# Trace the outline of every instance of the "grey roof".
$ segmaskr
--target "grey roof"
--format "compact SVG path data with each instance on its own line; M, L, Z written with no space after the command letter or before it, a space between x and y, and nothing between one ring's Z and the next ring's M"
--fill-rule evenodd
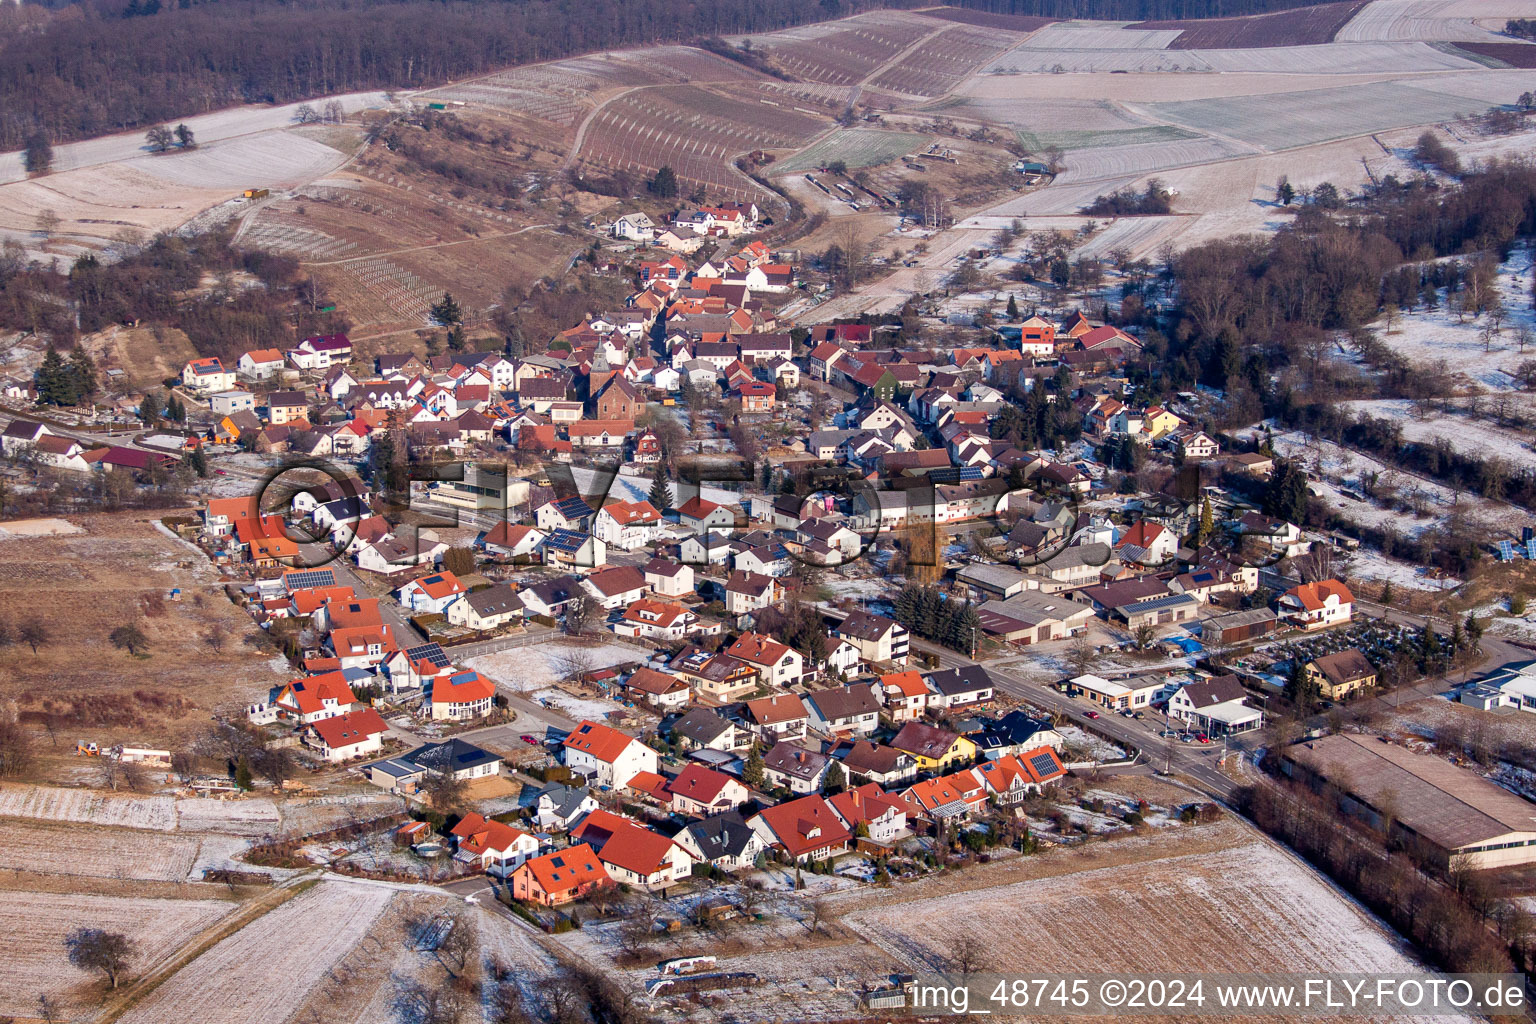
M1286 758L1311 769L1379 811L1389 802L1398 822L1439 846L1452 850L1475 844L1492 842L1515 832L1536 833L1536 805L1436 756L1416 753L1375 736L1343 733L1291 746L1283 752Z
M1236 611L1212 617L1202 624L1202 634L1206 630L1222 630L1253 625L1276 620L1278 615L1271 609L1267 607Z
M1235 675L1227 674L1184 685L1181 690L1197 709L1203 708L1233 700L1243 700L1247 693Z
M1068 622L1081 616L1085 618L1092 615L1092 607L1062 594L1045 595L1034 591L1026 591L1004 600L988 601L977 610L984 617L989 614L998 615L1032 628L1052 621Z
M672 724L671 729L674 736L682 736L701 744L707 744L726 733L732 728L732 724L711 710L695 707Z
M805 698L815 709L821 719L831 722L880 712L880 705L869 685L853 684L848 686L812 692Z
M816 778L827 764L829 758L825 755L785 741L781 741L773 746L764 756L764 764L766 768L791 777L807 781Z
M403 756L401 760L417 765L426 770L458 772L500 761L500 757L460 739L451 739L444 742L422 746Z
M1024 573L1010 567L986 563L973 563L965 566L956 573L956 578L961 582L974 585L981 589L987 589L1004 591L1024 583L1027 578Z
M536 794L534 800L535 806L544 796L550 799L553 813L559 817L568 819L580 809L580 805L589 795L587 789L569 786L558 782L547 785Z
M903 759L910 765L914 763L910 754L892 747L865 740L860 740L839 747L840 759L849 772L860 775L871 773L889 773L903 767Z
M727 813L689 824L684 831L690 833L705 859L712 861L725 857L739 856L747 850L754 832L737 813Z
M926 674L923 679L935 691L946 696L950 696L976 692L982 689L995 688L995 683L985 668L976 664L955 669L949 669Z
M901 628L899 623L889 618L862 611L853 611L833 630L837 635L872 641L879 640L893 630Z
M524 606L522 600L510 585L503 584L472 592L466 595L464 599L475 612L482 616L498 615L522 610Z

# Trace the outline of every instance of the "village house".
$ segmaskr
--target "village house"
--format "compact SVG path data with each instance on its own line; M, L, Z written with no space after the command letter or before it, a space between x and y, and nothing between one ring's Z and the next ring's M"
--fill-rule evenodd
M612 881L591 847L579 844L527 860L514 870L510 878L512 898L549 907L559 906L582 898L598 887L612 885Z
M1340 581L1331 579L1302 584L1286 591L1277 601L1280 619L1306 630L1322 629L1347 623L1352 619L1353 596L1347 586Z
M1344 650L1314 659L1303 666L1308 681L1317 686L1319 694L1325 699L1333 701L1342 701L1374 688L1377 681L1377 671L1360 650L1354 648Z
M464 815L449 833L456 839L455 859L474 864L488 874L502 878L539 853L539 841L528 833L498 821L490 820L475 812L469 812Z
M620 618L611 624L613 632L622 636L669 640L679 639L694 631L698 627L699 617L682 605L643 598L631 603L622 613Z
M334 763L376 753L382 749L382 741L389 728L377 711L372 708L362 708L339 715L319 719L310 724L305 733L304 742L323 760Z
M690 876L694 862L692 855L668 837L652 831L632 820L599 808L587 815L571 833L573 843L583 843L593 848L608 874L615 882L653 891L663 891Z
M727 614L734 616L747 615L773 604L782 597L782 586L775 577L744 570L732 570L724 585L724 603Z
M890 618L862 611L851 612L840 624L830 630L831 635L848 641L858 649L859 656L864 662L886 666L903 667L907 663L910 638L910 634L906 627Z
M592 533L608 546L627 551L632 551L651 543L664 523L661 514L645 500L634 502L620 502L605 506L595 515Z
M805 697L805 704L811 715L811 727L829 736L842 736L867 737L878 728L881 705L874 694L874 688L866 683L856 683L837 688L814 691Z
M734 752L750 746L751 737L748 732L715 711L707 708L694 708L672 723L671 734L673 742L686 752L704 749L726 752Z
M635 670L623 683L624 690L635 700L661 710L668 710L683 707L689 703L691 692L689 685L680 677L645 667Z
M888 846L909 834L906 824L907 806L903 801L886 793L878 783L868 782L861 786L849 789L830 797L827 801L847 829L856 834L863 830L862 838L872 843Z
M948 709L978 705L993 699L996 689L995 683L986 669L978 665L969 665L960 668L943 670L926 674L924 679L929 689L928 707Z
M874 782L886 787L913 780L918 772L917 762L913 755L885 745L866 740L852 740L838 743L833 749L832 756L840 761L850 782Z
M923 722L907 722L888 743L891 748L909 754L915 759L919 771L937 772L957 764L966 763L975 759L977 751L975 743L968 738Z
M758 833L766 846L780 850L797 863L813 860L822 860L847 851L853 838L852 832L829 803L818 794L810 794L801 798L765 808L748 820L748 825Z
M659 596L668 597L681 597L693 593L695 586L692 566L665 558L655 557L650 560L643 569L646 586Z
M1246 692L1235 675L1222 675L1180 685L1167 699L1167 714L1213 737L1257 730L1264 726L1263 712L1246 704Z
M765 848L761 836L744 821L738 812L729 812L689 823L673 839L697 860L726 872L742 871L754 867Z
M880 675L880 695L885 705L885 717L893 724L898 725L921 718L928 704L930 693L927 684L920 673L914 670Z
M567 830L586 814L598 806L596 798L586 789L557 782L548 784L535 794L531 808L536 822L541 829Z
M795 694L781 694L747 701L743 708L743 713L755 734L766 744L773 744L783 740L798 740L806 737L810 716L801 698Z
M467 589L452 572L445 570L410 581L395 591L397 600L402 606L417 614L442 614L453 603L466 593Z
M614 566L594 572L582 580L582 589L604 609L611 610L624 607L641 600L646 588L644 574L635 566Z
M688 817L707 817L736 809L749 801L750 794L746 786L733 777L697 764L689 764L667 784L671 812Z
M182 385L195 393L206 395L233 390L237 384L237 373L225 369L221 361L215 356L191 360L185 365L181 375Z
M742 634L724 653L756 668L765 684L785 688L800 683L804 674L804 660L799 652L788 646L758 633L750 632Z
M594 784L614 789L623 787L640 771L656 772L658 767L657 752L640 741L613 728L584 719L563 741L564 764L574 772L586 777Z
M435 677L431 685L430 716L433 721L463 721L481 717L490 713L495 695L495 687L493 683L471 668L447 675Z
M510 584L500 584L464 594L448 606L446 616L448 623L479 631L486 631L500 628L520 620L524 612L524 605L518 594Z
M282 687L272 702L280 719L290 719L307 726L324 719L339 716L361 706L342 672L333 671L322 674L292 681Z
M819 793L823 787L830 764L830 759L827 755L813 751L785 740L775 743L763 756L765 785L772 788L786 789L793 793Z
M727 654L713 654L694 645L688 645L669 663L668 668L690 684L702 700L718 704L737 699L758 689L760 676L757 668Z
M371 782L391 792L406 794L414 792L429 775L444 775L456 781L470 782L474 779L498 775L501 762L500 757L460 739L452 739L439 743L427 744L399 757L376 762L368 766Z

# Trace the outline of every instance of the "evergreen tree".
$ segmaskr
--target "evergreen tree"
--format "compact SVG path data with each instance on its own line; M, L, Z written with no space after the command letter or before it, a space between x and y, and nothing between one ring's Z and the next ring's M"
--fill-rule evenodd
M33 378L40 403L61 406L75 404L77 398L75 377L63 358L50 343L40 365Z
M162 410L161 400L157 391L151 391L146 393L140 403L139 412L141 420L147 424L153 424L159 420Z
M1470 610L1466 617L1464 628L1471 645L1474 646L1478 644L1484 632L1484 627Z
M1286 698L1303 713L1310 713L1319 697L1318 686L1306 673L1304 664L1299 657L1293 657L1284 690Z
M650 489L647 499L653 508L660 512L664 512L672 508L675 498L664 471L659 466Z
M29 174L47 174L51 169L54 156L48 136L43 131L37 131L28 139L24 159L25 170Z
M1467 639L1461 622L1457 621L1452 624L1452 631L1449 638L1449 645L1453 654L1461 652L1467 646Z
M893 604L893 611L895 619L909 629L915 631L917 619L917 587L910 585L902 587Z
M743 781L751 788L760 790L764 786L765 776L765 765L763 755L755 745L743 767Z
M252 788L253 780L251 768L246 758L242 756L237 762L234 775L236 786L243 790L248 790Z
M1199 540L1202 544L1211 537L1214 531L1214 515L1208 494L1202 502L1199 525Z
M166 419L176 423L184 422L186 418L186 412L183 404L178 396L173 393L166 401L165 410Z
M77 403L94 395L98 389L97 372L93 361L83 347L77 347L74 352L70 361L69 370L74 386Z
M209 471L205 454L202 445L196 445L186 458L186 463L192 471L196 473L199 478L205 478L209 475Z
M1388 580L1383 583L1380 600L1383 605L1390 606L1393 602L1395 596L1391 580Z
M1014 295L1010 293L1006 310L1006 314L1011 319L1018 319L1020 314L1016 299Z
M1304 520L1308 493L1305 473L1297 464L1289 460L1279 460L1266 490L1263 502L1263 510L1266 514L1291 523L1299 524Z
M437 325L446 327L461 324L463 320L462 310L449 292L445 291L441 299L429 308L429 318Z
M967 656L974 657L980 636L980 622L978 613L968 600L957 616L956 632L958 643L952 646L956 650L966 654Z
M847 780L846 773L841 763L834 760L828 770L825 787L827 792L833 794L840 793L846 788Z
M675 198L678 194L679 189L676 174L670 166L662 166L648 184L648 190L654 195L660 198L667 199Z

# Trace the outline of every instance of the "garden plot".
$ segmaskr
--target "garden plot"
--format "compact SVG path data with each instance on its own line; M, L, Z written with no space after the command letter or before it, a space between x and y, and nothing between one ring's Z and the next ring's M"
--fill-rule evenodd
M1487 25L1501 28L1506 19L1536 16L1536 4L1529 0L1374 0L1339 30L1334 39L1340 42L1387 40L1493 41L1502 38Z
M1436 581L1428 577L1423 567L1389 558L1375 549L1362 547L1350 553L1343 561L1346 577L1350 580L1360 579L1382 583L1390 582L1400 593L1405 590L1438 590L1446 585L1446 581Z
M1151 972L1190 969L1242 972L1322 970L1416 974L1423 970L1372 918L1295 859L1267 843L1256 841L1230 850L1147 860L1137 864L1075 873L850 914L842 921L917 972L948 967L950 944L967 935L987 935L991 958L983 970L1082 971Z
M922 148L928 139L923 135L906 132L889 132L864 129L850 129L836 131L801 151L771 165L773 175L797 173L819 169L840 160L850 169L881 165Z
M40 993L62 1001L67 1011L83 1011L87 1005L82 996L94 980L68 964L62 938L76 927L89 926L124 933L138 943L139 954L131 967L136 974L149 970L193 936L231 911L236 905L227 901L136 898L75 894L65 898L55 894L0 891L0 934L6 935L8 954L0 962L0 1013L30 1018L36 1015Z
M0 869L52 874L158 881L181 881L188 878L200 851L198 838L92 827L13 821L0 826Z
M1127 752L1124 748L1075 726L1063 726L1056 730L1062 737L1064 746L1081 752L1094 761L1105 762L1122 760L1128 756Z
M161 1024L171 1020L187 1024L279 1024L288 1019L331 968L365 937L396 891L382 886L327 880L228 937L178 971L120 1019L127 1024Z
M177 801L178 827L184 831L201 831L250 836L274 835L281 831L281 816L276 801L263 797L247 797L235 800L225 800L213 798L184 798Z
M580 671L591 671L641 659L644 653L640 648L622 644L582 645L555 642L513 649L467 659L465 665L478 671L497 683L519 692L545 688L568 676L579 663ZM559 700L571 702L573 706L600 703L580 700L557 690L546 694L554 704ZM609 702L602 702L601 715L615 709ZM589 711L583 710L577 717L585 716Z
M1118 249L1128 250L1134 258L1139 258L1156 252L1163 243L1174 238L1191 224L1190 218L1177 216L1125 218L1117 220L1075 250L1078 255L1102 260Z
M170 796L122 796L91 790L22 785L7 785L0 789L0 816L18 817L168 831L176 828L176 801Z
M1382 83L1339 89L1320 89L1283 95L1151 103L1145 108L1150 116L1214 134L1234 138L1271 151L1287 149L1404 126L1452 120L1478 111L1478 104L1463 97L1451 96L1410 86Z

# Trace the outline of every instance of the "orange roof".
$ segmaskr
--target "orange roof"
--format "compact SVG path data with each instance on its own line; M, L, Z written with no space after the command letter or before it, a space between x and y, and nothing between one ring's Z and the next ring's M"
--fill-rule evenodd
M341 601L351 600L356 596L351 586L335 585L337 586L308 588L293 591L290 596L294 612L301 616L310 614L332 600Z
M388 727L377 711L372 708L365 708L317 721L311 725L326 747L333 749L349 746L366 740L370 737L386 732Z
M620 827L614 830L599 851L598 856L601 861L642 876L649 876L661 870L665 865L667 857L675 845L672 839L632 822L622 821Z
M722 506L696 495L683 504L678 510L680 516L697 519L703 519Z
M275 362L283 362L283 356L280 350L274 349L259 349L246 352L245 356L249 357L251 361L256 363Z
M568 434L571 438L599 436L606 433L611 436L631 433L634 429L634 424L632 420L611 419L609 420L585 420L570 424L568 428Z
M518 839L529 834L504 823L488 819L477 813L469 812L451 829L451 834L459 839L459 849L477 855L490 851L502 853L514 847Z
M278 697L276 703L295 708L302 714L314 714L324 709L324 701L333 700L339 705L344 706L359 703L341 671L332 671L320 675L293 680L283 688Z
M1341 581L1329 579L1300 585L1286 592L1285 596L1294 599L1307 611L1317 611L1325 608L1328 597L1333 596L1339 604L1354 604L1353 594Z
M754 721L762 725L779 724L810 717L801 698L795 694L782 694L777 696L755 699L746 702L747 710Z
M1015 755L1007 755L997 759L988 761L974 769L993 790L1000 791L1008 789L1017 778L1027 783L1039 785L1049 782L1066 774L1066 770L1053 748L1040 747ZM1047 756L1051 767L1044 772L1035 764L1036 760Z
M929 691L920 673L914 670L887 674L880 676L881 683L887 689L895 689L907 698L925 696Z
M223 517L233 521L254 517L257 513L257 499L255 494L231 498L212 498L208 500L207 513L208 517Z
M681 616L688 614L688 610L681 605L645 598L632 602L626 609L623 616L625 620L663 627L669 627Z
M566 748L578 750L591 755L600 761L611 764L619 757L633 740L630 736L610 727L584 719L566 738L563 744Z
M358 599L349 597L327 603L328 615L332 630L366 627L376 627L382 625L382 618L379 609L379 602L377 598Z
M677 677L650 668L640 667L625 682L625 687L638 692L659 695L681 688L687 690L687 684Z
M610 881L606 871L590 847L578 844L564 850L556 851L528 860L516 870L528 873L539 890L547 894L571 892L587 886Z
M465 592L466 588L452 572L447 570L443 570L410 582L415 584L430 598L438 600Z
M850 826L854 826L876 820L893 809L905 815L907 809L905 804L899 799L886 793L878 784L871 782L864 785L835 795L829 801L842 819Z
M758 665L776 665L790 649L788 646L763 635L752 632L744 633L726 652L729 655Z
M334 630L330 634L332 649L337 657L360 656L367 654L367 647L374 643L381 645L383 654L388 655L398 649L390 625L383 625L352 627Z
M276 537L254 538L250 541L250 555L253 560L265 559L280 560L286 558L296 558L300 554L298 544L287 537L275 536Z
M434 704L457 703L469 703L492 699L495 693L494 684L474 670L464 670L447 676L435 679L432 686L432 700Z
M605 506L603 510L621 526L637 523L658 522L663 517L646 499L635 502L619 502Z
M658 800L667 801L668 797L667 789L668 785L667 779L660 774L647 771L640 771L626 783L626 788L651 796Z
M1145 549L1149 548L1165 532L1165 528L1160 524L1147 520L1141 520L1135 524L1120 537L1119 545L1133 545Z

